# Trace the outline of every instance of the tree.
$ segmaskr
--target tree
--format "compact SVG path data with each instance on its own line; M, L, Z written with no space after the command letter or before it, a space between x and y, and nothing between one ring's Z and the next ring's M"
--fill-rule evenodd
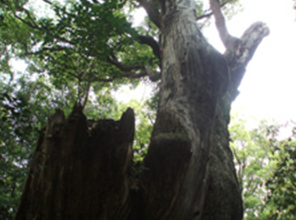
M278 140L274 138L270 139L271 152L272 154L271 161L274 165L274 169L272 173L266 182L267 195L264 202L271 208L267 209L270 219L296 219L296 204L295 200L296 196L295 194L296 186L295 182L296 178L295 174L296 166L296 159L295 136L295 127L293 127L292 132L292 136L284 140Z
M34 151L40 133L47 120L47 116L53 113L52 106L62 107L64 105L71 105L71 93L67 94L59 100L55 100L56 91L49 86L42 78L32 82L29 77L25 75L11 84L0 83L0 118L1 122L0 149L1 156L0 159L1 168L0 179L0 219L13 219L18 205L21 194L24 188L25 181L28 170L28 161Z
M36 71L43 72L36 67L46 68L56 86L76 79L79 99L68 119L60 109L50 118L46 129L39 139L16 219L190 219L242 219L243 213L241 194L235 172L232 154L229 147L229 136L228 129L230 105L238 94L237 89L243 77L247 65L261 41L269 32L265 24L258 22L247 29L241 38L235 38L228 33L221 7L230 3L211 0L209 14L200 14L201 3L187 0L177 1L106 1L102 3L96 0L75 2L70 1L64 5L51 3L57 17L39 19L24 7L24 2L4 1L4 14L15 21L24 23L30 27L35 37L28 37L23 49L25 55L33 55L34 67ZM140 168L140 174L131 177L128 171L133 157L131 147L134 134L134 114L132 108L126 111L119 121L108 120L90 121L81 113L85 106L91 84L112 82L115 86L118 79L127 79L140 78L148 75L151 80L156 81L161 77L157 114L147 154ZM145 9L151 22L151 36L143 36L128 23L122 11L125 4L140 6ZM214 14L216 27L226 50L223 55L216 51L203 37L197 20ZM145 49L142 44L146 44L152 48L153 53L138 53L141 49ZM158 43L154 38L156 34L160 35ZM161 73L156 71L159 65Z
M248 220L257 219L263 220L274 219L295 219L295 179L295 136L293 127L291 137L284 139L280 139L281 128L289 126L292 127L290 122L283 125L278 125L269 123L265 120L260 121L258 126L254 129L247 129L246 124L247 120L243 120L237 117L232 117L230 129L230 133L232 141L231 146L234 153L234 162L237 169L237 174L243 196L244 206L244 219Z
M274 206L270 204L266 203L267 193L266 183L271 176L275 169L271 154L271 138L275 144L277 136L281 126L272 124L265 120L260 121L256 127L252 129L247 129L247 123L254 122L251 124L258 123L253 120L249 118L243 119L236 114L232 116L229 129L232 142L230 144L232 150L234 154L234 161L239 182L242 193L244 206L244 219L248 220L257 219L263 220L271 218L270 210L274 210Z

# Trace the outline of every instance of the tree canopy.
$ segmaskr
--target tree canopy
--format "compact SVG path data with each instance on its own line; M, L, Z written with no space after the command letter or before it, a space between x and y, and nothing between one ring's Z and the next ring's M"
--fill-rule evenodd
M294 123L289 123L280 125L275 123L271 123L266 120L257 121L258 125L254 128L248 130L247 126L252 119L248 121L236 115L233 115L232 122L230 126L230 133L232 140L231 147L233 151L237 171L237 175L239 180L244 202L244 211L245 219L249 220L254 219L295 219L295 184L293 183L295 179L295 174L294 170L296 164L293 155L295 152L295 144ZM287 129L286 127L292 130L288 138L282 138L283 128Z

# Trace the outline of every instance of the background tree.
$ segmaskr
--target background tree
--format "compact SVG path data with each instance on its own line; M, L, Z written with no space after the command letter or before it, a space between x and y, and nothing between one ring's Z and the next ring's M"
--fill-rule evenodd
M15 36L21 36L21 41L17 41L16 48L21 49L18 56L31 55L28 59L30 70L43 74L49 74L49 79L57 89L62 89L61 85L68 87L75 81L78 101L67 120L62 111L58 110L49 120L46 130L39 139L18 213L16 219L46 218L51 219L73 219L77 218L100 219L242 219L242 205L239 187L235 174L229 143L228 127L230 106L238 93L237 89L245 72L245 68L261 41L269 32L265 24L258 22L252 25L239 40L228 33L221 8L229 3L211 0L209 13L202 13L201 6L202 2L184 1L156 1L120 2L116 1L94 2L87 1L60 3L44 1L52 6L55 16L37 16L28 9L25 2L4 0L2 9L4 34L8 32L10 23L16 24L25 34L20 35L18 29ZM129 108L117 122L111 120L87 121L82 111L85 106L90 91L96 93L103 88L114 87L129 80L141 78L147 75L153 82L161 79L157 115L149 147L141 168L143 172L138 176L130 176L128 169L132 158L131 149L134 133L134 112ZM197 20L211 15L215 16L215 22L221 39L227 51L222 55L209 45L201 33ZM149 16L151 28L143 36L143 30L133 28L123 12L125 5L132 7L143 6ZM159 35L158 41L154 38Z
M255 124L254 120L249 118L248 120L239 118L237 114L231 118L230 133L232 141L231 146L234 153L235 165L237 169L237 174L240 184L242 192L244 204L244 219L295 219L294 205L295 195L295 185L291 184L295 177L294 173L295 161L292 157L295 152L294 145L294 134L286 139L281 139L283 131L284 125L279 125L273 124L265 120L259 122L257 128L246 128L251 121ZM292 127L289 122L289 127Z
M1 128L0 144L1 154L0 162L1 164L1 191L0 198L1 210L0 217L4 219L12 219L15 213L22 192L24 187L25 179L28 173L29 160L32 156L32 154L37 143L38 137L47 121L48 115L52 114L54 110L52 107L61 107L65 105L71 105L71 93L60 96L60 92L56 91L41 78L33 82L26 76L24 76L10 84L1 83L0 88L1 94L0 98L1 102L0 106ZM59 96L59 100L55 99Z
M296 164L295 156L296 152L295 145L295 128L293 128L293 135L287 139L279 141L273 138L270 141L272 157L271 163L275 164L274 165L274 169L271 175L266 182L267 194L265 201L269 208L267 211L271 219L296 219L296 205L295 200L296 196L295 193L296 187L295 182L296 178L295 174Z

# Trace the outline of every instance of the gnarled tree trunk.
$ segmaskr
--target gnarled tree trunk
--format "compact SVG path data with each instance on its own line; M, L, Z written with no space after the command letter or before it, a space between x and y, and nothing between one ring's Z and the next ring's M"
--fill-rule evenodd
M75 107L71 116L67 120L59 110L49 121L45 135L39 141L18 213L16 219L68 219L141 220L240 220L243 216L241 194L235 173L232 155L229 145L229 137L228 130L230 106L238 93L237 89L245 72L245 68L263 37L268 34L268 30L264 24L259 22L251 26L240 39L233 38L228 33L217 0L211 0L211 6L221 38L227 49L223 56L207 43L196 24L195 5L193 0L161 0L161 14L155 13L151 1L139 1L147 11L151 19L160 29L162 34L161 41L162 79L158 111L149 149L143 164L144 168L139 179L134 179L127 174L132 158L131 144L133 140L134 126L134 118L132 110L128 109L119 122L110 121L88 122L79 108ZM87 130L94 125L93 130Z
M200 219L208 186L209 162L211 149L213 145L213 131L217 114L217 103L225 94L229 78L228 66L223 56L216 51L207 43L199 30L195 21L195 16L190 5L179 5L169 2L165 4L171 4L172 11L167 10L163 21L162 28L162 81L157 119L152 135L151 142L145 164L149 168L143 175L146 195L149 205L145 208L147 219Z

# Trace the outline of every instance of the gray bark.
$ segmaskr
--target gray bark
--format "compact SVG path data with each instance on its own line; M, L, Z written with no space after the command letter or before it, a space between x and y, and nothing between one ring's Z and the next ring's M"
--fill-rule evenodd
M261 41L269 32L267 27L261 22L256 23L249 28L240 39L228 36L226 52L223 56L210 46L201 34L195 21L194 1L187 0L175 1L163 0L162 5L161 41L162 63L162 80L157 118L154 128L148 153L145 159L147 170L143 175L143 183L145 187L147 205L145 209L146 219L195 219L212 220L217 219L226 220L243 218L243 212L241 194L235 172L232 153L229 147L229 137L228 128L231 103L238 94L237 89L243 77L247 65ZM223 27L225 37L227 29Z
M217 115L217 104L225 94L229 79L229 71L225 58L206 42L195 21L194 1L164 1L165 11L162 20L162 80L157 118L152 136L148 154L144 161L148 169L144 174L144 182L147 200L149 204L146 210L147 219L202 219L205 195L208 189L210 152L214 145L213 138ZM237 206L241 209L241 201L239 193ZM242 213L238 213L237 219L241 219Z

